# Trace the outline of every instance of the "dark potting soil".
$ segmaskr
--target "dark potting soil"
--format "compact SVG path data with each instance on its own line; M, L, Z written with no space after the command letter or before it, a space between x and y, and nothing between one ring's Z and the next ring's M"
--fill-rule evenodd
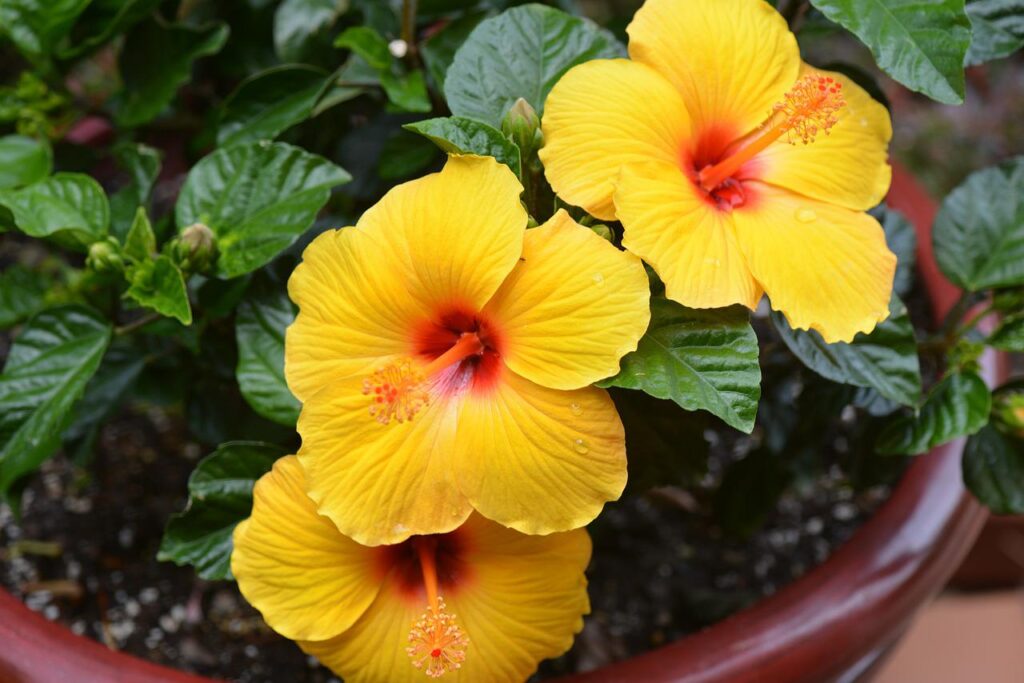
M7 507L0 507L0 582L33 609L79 633L121 650L163 665L239 682L316 683L337 680L290 642L272 633L231 583L202 581L189 569L154 559L167 516L184 506L187 477L202 453L196 444L182 441L184 425L160 412L127 412L102 429L93 462L81 469L62 454L46 463L24 495L21 521L16 521ZM685 490L664 488L612 504L591 528L596 551L588 574L593 611L570 653L541 667L540 678L591 668L641 652L699 629L771 593L822 561L862 523L888 494L884 485L855 494L834 465L784 496L761 530L746 541L725 539L713 516L697 502L702 492L716 487L725 464L740 457L745 439L713 442L708 473L697 487Z

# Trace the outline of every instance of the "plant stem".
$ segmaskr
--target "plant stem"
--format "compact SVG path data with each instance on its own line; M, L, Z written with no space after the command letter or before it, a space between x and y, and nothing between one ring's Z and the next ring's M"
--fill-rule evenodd
M161 314L155 313L151 313L140 317L124 325L115 328L114 334L120 336L126 335L162 318Z
M966 323L957 328L953 336L958 340L963 337L976 327L980 322L994 311L994 304L989 303Z
M416 40L416 22L418 6L418 0L403 0L402 13L401 38L406 43L407 49L406 57L410 65L416 67L418 60L418 54Z

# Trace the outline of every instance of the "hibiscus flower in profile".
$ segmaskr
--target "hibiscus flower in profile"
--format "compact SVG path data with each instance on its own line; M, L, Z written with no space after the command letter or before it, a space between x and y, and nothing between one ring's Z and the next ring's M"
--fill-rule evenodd
M605 502L619 497L627 476L623 427L607 392L591 384L618 371L620 358L635 348L649 321L649 284L641 262L560 212L541 226L526 230L528 217L519 199L522 188L512 171L488 157L451 157L441 172L393 188L352 227L326 232L311 243L289 282L289 293L300 311L287 332L285 368L289 387L304 404L297 425L303 442L298 457L308 476L310 496L343 533L366 545L397 543L415 534L443 533L461 526L473 511L522 532L540 534L577 528L594 519Z
M282 459L255 485L252 515L235 529L231 567L242 593L274 630L293 640L350 683L410 683L430 677L462 682L517 683L528 678L542 659L557 656L568 650L589 608L584 571L592 554L588 534L582 529L540 537L521 534L473 514L458 528L446 534L414 537L394 546L364 547L341 534L306 495L305 473L293 455Z
M694 308L720 307L738 303L754 309L764 293L794 328L818 330L827 342L851 340L856 333L869 331L887 317L896 259L886 246L883 229L864 211L882 201L891 181L886 149L893 130L886 109L845 76L816 69L802 62L796 40L779 14L763 0L648 0L628 27L630 60L596 60L574 67L557 84L547 99L542 125L546 143L540 154L550 183L562 198L605 220L619 219L624 227L623 246L648 262L665 282L667 297Z

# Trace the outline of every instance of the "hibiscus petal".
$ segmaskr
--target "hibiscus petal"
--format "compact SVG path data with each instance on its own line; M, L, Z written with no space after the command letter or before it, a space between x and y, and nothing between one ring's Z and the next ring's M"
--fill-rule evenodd
M740 303L754 310L763 293L752 275L736 239L735 230L730 214L713 206L699 194L693 183L674 166L662 164L623 169L615 194L617 211L625 228L623 246L648 262L665 283L667 297L693 308L714 308Z
M578 528L596 518L605 502L619 498L626 480L624 429L607 391L591 387L570 391L550 390L506 370L487 394L466 394L461 402L456 443L459 453L454 464L459 487L483 516L528 534L541 534Z
M758 200L733 212L738 239L753 273L768 294L773 309L781 311L793 328L819 330L826 342L851 341L858 332L868 332L889 315L889 303L897 259L886 245L884 233L878 222L868 214L802 197L772 186L760 185Z
M796 81L801 64L796 41L784 20L773 7L763 0L716 0L712 1L646 0L628 28L630 58L652 67L674 84L681 94L697 131L728 127L735 139L751 131L767 118L773 106Z
M816 69L804 64L802 74L817 74L830 76L842 83L846 104L838 115L839 119L828 134L819 133L813 143L792 145L782 138L758 155L759 179L806 196L857 210L865 210L879 204L888 191L891 179L891 168L887 162L889 143L892 137L892 127L889 112L853 81L841 74Z
M621 165L653 160L680 163L683 147L690 134L689 118L682 100L670 83L646 66L626 60L594 60L573 68L560 79L546 100L543 121L545 144L540 153L547 178L556 192L566 201L584 208L593 215L605 220L615 220L615 213L612 201L613 183Z
M649 322L649 284L642 264L636 256L622 252L590 230L579 225L564 211L560 211L542 226L527 231L522 258L483 312L500 328L504 339L502 358L509 368L526 378L550 388L565 389L579 388L616 373L622 356L635 349Z
M271 471L258 481L254 490L254 504L251 517L235 528L232 571L245 598L261 612L269 625L284 636L294 639L323 639L333 637L351 626L372 604L386 573L378 573L374 550L360 545L342 535L330 521L318 515L314 504L306 495L304 474L294 455L278 460Z

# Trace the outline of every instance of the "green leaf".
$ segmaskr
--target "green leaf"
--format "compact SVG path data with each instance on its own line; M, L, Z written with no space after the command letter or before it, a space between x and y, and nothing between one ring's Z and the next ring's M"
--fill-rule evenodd
M52 167L52 151L46 142L19 135L0 136L0 189L29 185L40 181L49 175Z
M965 62L968 67L1007 57L1024 46L1024 0L967 0L966 11L972 26L972 38Z
M623 357L619 374L603 381L598 385L637 389L657 398L670 399L687 410L707 410L735 428L749 433L753 429L760 392L760 371L758 342L745 310L738 308L707 310L688 309L664 298L656 297L651 300L651 322L636 351Z
M283 65L254 74L241 83L224 103L217 132L217 145L225 146L262 139L273 139L288 129L310 117L315 106L329 84L330 78L326 72L314 67L299 65Z
M899 211L882 206L870 212L881 223L885 233L887 245L897 257L897 264L893 288L896 295L902 297L909 293L914 281L914 273L916 262L917 238L915 228Z
M58 43L67 35L78 16L83 12L91 0L1 0L0 5L0 33L6 34L22 54L35 62L52 54Z
M146 361L146 357L142 350L134 346L127 337L119 337L112 342L96 372L86 387L82 398L75 406L71 423L61 436L65 442L85 438L103 421L110 417L124 400L142 371Z
M294 321L295 309L283 286L275 282L262 282L253 288L238 308L236 320L236 335L238 350L237 378L242 394L251 407L263 417L285 425L295 426L301 405L288 389L284 374L284 351L285 329Z
M278 7L274 17L273 38L275 49L281 60L287 62L305 62L317 38L324 37L340 16L346 12L349 4L348 0L285 0Z
M134 220L139 207L149 208L150 196L161 166L161 154L158 150L143 144L124 144L115 148L115 154L119 167L128 174L128 182L110 197L111 233L121 240L125 238Z
M1024 284L1024 157L1018 157L1001 165L987 168L973 173L945 199L936 219L932 237L936 259L941 269L952 282L970 291Z
M35 469L60 446L60 435L69 422L71 410L99 365L111 337L111 327L90 309L76 306L68 306L45 311L30 321L11 347L3 373L0 377L0 495L6 495L14 482Z
M192 313L182 272L168 256L161 255L152 260L145 260L130 269L129 276L130 286L124 295L139 304L162 315L175 318L184 325L190 325L192 321Z
M228 26L222 23L199 28L182 24L165 25L155 20L148 20L128 34L119 61L124 87L117 102L116 119L121 126L134 127L148 122L169 106L180 87L189 81L194 61L204 56L215 54L224 46L229 34Z
M431 111L432 107L422 71L416 70L407 73L397 74L390 72L380 73L380 79L381 85L388 99L398 110L406 112L425 113Z
M550 7L533 4L510 9L498 16L480 22L457 52L446 76L444 90L452 114L479 120L499 128L506 112L519 97L526 99L540 115L547 95L561 76L571 67L592 59L625 57L625 50L612 34L588 20L575 17Z
M88 175L73 173L59 173L43 181L17 190L0 193L0 205L4 206L11 212L14 224L21 232L34 237L51 239L63 246L85 252L89 245L107 234L109 219L109 207L106 195L98 183Z
M75 24L66 45L62 45L57 52L60 59L69 59L77 57L101 47L115 36L143 19L160 4L160 0L92 0Z
M231 278L253 271L268 262L311 226L321 208L327 203L332 188L350 180L349 174L328 160L287 144L261 141L219 149L202 160L191 170L181 191L176 208L177 224L181 230L194 223L204 223L216 234L219 253L217 272L221 278Z
M1024 442L1004 434L992 425L988 425L969 439L964 449L962 465L964 482L975 497L995 514L1024 514Z
M13 265L0 273L0 330L9 328L27 319L41 310L49 284L48 279L41 274L19 265Z
M448 153L465 154L473 154L493 157L510 168L517 176L521 175L519 148L499 130L487 124L472 119L457 117L434 118L403 125L405 129L419 134L433 141L439 148Z
M381 179L393 181L409 178L419 173L431 164L438 156L438 149L429 141L402 131L398 132L386 141L382 149L378 166L378 175Z
M805 366L829 380L853 386L873 389L884 398L906 406L917 406L921 392L921 375L913 326L903 303L894 294L890 303L890 316L869 334L859 333L851 343L827 344L818 332L795 330L790 327L782 314L772 311L771 318L783 341Z
M1024 315L1020 315L1008 318L1001 323L999 327L985 342L995 348L1011 352L1024 353Z
M974 372L954 372L936 384L929 393L917 416L902 417L889 424L878 437L878 453L918 455L958 437L974 434L988 422L991 405L991 394L983 379Z
M156 253L156 239L151 224L144 207L140 206L137 211L124 243L124 254L137 261L148 261L152 255Z
M182 566L193 565L201 578L208 580L232 579L230 560L233 547L232 534L236 525L251 514L253 488L257 480L272 468L274 461L286 454L282 448L268 443L239 441L223 444L200 462L188 481L189 499L185 512L173 514L166 527L157 557L161 561L170 561Z
M362 57L373 69L379 71L389 69L392 63L393 58L390 52L387 40L375 30L366 26L348 27L334 42L334 47L348 49Z
M965 91L963 64L971 38L970 22L964 8L964 0L811 0L811 4L827 17L856 35L871 51L879 67L906 87L946 104L959 104L963 102Z
M472 31L487 15L481 12L462 16L449 23L422 43L420 47L420 55L437 91L443 92L447 72L457 51L466 40Z

